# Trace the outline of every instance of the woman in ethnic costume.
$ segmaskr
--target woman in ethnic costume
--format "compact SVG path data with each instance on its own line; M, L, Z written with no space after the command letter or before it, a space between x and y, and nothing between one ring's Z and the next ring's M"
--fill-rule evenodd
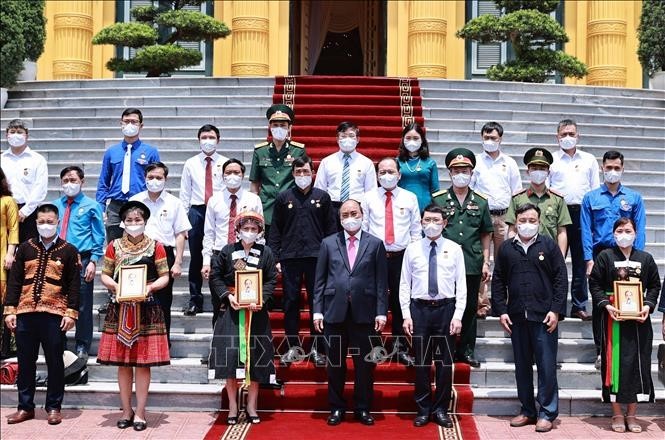
M602 396L604 402L611 402L613 413L611 427L614 432L625 432L627 426L631 432L641 432L642 428L636 421L637 402L654 402L654 389L651 376L651 359L653 332L649 315L655 310L661 285L657 266L651 254L632 248L635 237L635 225L632 219L623 217L615 222L613 229L616 246L603 251L598 255L589 278L589 286L597 313L601 313L601 362ZM615 281L640 281L644 295L643 306L637 320L620 320L613 293ZM625 418L620 404L627 404Z
M12 196L4 171L0 170L0 316L2 316L2 310L5 298L7 274L13 263L15 250L19 243L19 234L18 232L19 220L18 208ZM15 339L13 334L7 329L4 320L0 324L0 358L3 359L15 354Z
M121 266L147 264L147 299L143 302L113 302L109 305L98 350L97 361L102 364L118 366L118 381L123 412L121 419L117 421L117 428L124 429L132 425L134 430L141 431L147 429L145 411L151 377L150 367L170 364L170 360L167 336L163 313L159 305L152 297L151 293L167 286L169 279L169 270L163 245L145 236L143 232L150 213L149 208L139 201L129 201L122 206L119 213L125 229L122 237L109 243L105 255L101 281L111 292L116 293L119 270ZM134 368L135 366L137 411L132 410L131 403Z
M257 413L257 400L260 383L269 383L271 375L276 374L273 362L274 351L268 311L273 307L273 292L276 281L276 262L273 254L269 247L256 243L257 235L264 230L263 216L255 212L248 211L238 214L234 225L240 236L241 240L233 244L227 244L218 254L213 256L210 277L210 284L213 306L220 311L215 323L210 360L211 368L215 369L215 378L226 380L226 388L229 399L229 411L227 422L231 426L238 422L238 409L237 400L238 380L243 378L249 383L246 413L250 423L259 423L260 419ZM262 273L262 290L263 306L251 304L248 309L240 309L235 292L235 271L244 269L260 269ZM240 336L251 322L251 328L249 337Z

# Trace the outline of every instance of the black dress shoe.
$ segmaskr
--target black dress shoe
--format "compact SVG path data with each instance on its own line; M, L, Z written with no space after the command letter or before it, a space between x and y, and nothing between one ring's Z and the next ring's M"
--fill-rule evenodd
M194 316L198 313L202 313L202 309L198 307L194 306L189 306L183 310L183 314L186 316Z
M397 353L397 359L399 363L406 366L411 367L415 366L415 359L406 352L402 351Z
M358 420L359 421L364 425L365 425L369 426L374 425L374 419L368 411L356 411L354 414L354 419Z
M340 424L344 419L345 413L344 415L344 411L340 410L333 410L330 414L327 419L327 424L331 426L335 426Z
M581 319L583 321L590 321L593 319L591 314L589 314L585 311L583 310L579 310L579 311L572 313L571 316L577 318Z
M325 355L317 352L318 351L313 350L310 354L310 358L313 363L318 367L322 367L326 366L327 362L327 359Z
M456 359L460 362L466 363L472 367L477 368L481 366L481 362L471 356L468 356L464 355L466 356L461 356Z
M421 427L427 425L429 422L429 415L419 415L414 419L413 424L415 427Z
M134 418L135 414L133 412L132 415L129 419L119 419L117 422L117 428L121 429L125 429L133 425Z
M133 424L133 429L136 431L144 431L147 427L147 422L145 421L135 421Z
M453 425L452 421L447 413L443 411L439 411L433 414L432 415L432 421L438 425L447 428L451 428L454 426Z

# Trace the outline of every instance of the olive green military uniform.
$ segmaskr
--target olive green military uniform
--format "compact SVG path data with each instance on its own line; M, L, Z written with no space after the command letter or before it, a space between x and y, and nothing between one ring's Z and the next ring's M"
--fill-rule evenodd
M552 239L557 243L557 228L566 226L572 224L569 212L563 196L547 188L545 192L540 198L531 186L530 187L514 194L508 209L505 220L507 224L511 225L515 224L516 219L515 210L520 206L527 203L531 203L539 207L540 211L540 224L539 233Z

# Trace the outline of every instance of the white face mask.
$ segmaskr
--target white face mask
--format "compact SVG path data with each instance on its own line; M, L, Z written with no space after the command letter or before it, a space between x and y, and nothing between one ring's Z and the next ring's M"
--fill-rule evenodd
M145 228L145 224L141 224L139 225L125 225L124 228L125 232L127 232L130 236L135 237L139 236L144 233Z
M67 197L74 197L80 193L81 188L81 184L79 183L66 183L62 185L62 187L63 191Z
M258 235L258 233L254 232L245 231L241 230L239 233L239 235L242 241L246 244L251 244L255 242Z
M619 182L622 176L622 172L613 170L609 171L605 171L604 174L604 178L605 182L612 184Z
M575 148L575 147L577 143L577 138L575 137L567 136L565 137L560 139L559 142L560 147L564 150L569 150Z
M224 175L224 181L227 187L231 189L235 189L240 187L241 186L242 178L240 175L232 174L228 174L230 175Z
M405 148L410 152L415 152L419 150L422 144L422 140L409 140L404 143Z
M490 141L484 141L482 144L485 151L489 153L491 153L495 152L499 150L499 144L498 142Z
M460 188L461 188L465 187L469 185L471 179L471 175L462 173L461 174L451 175L451 179L454 186Z
M200 141L200 147L202 152L206 154L210 154L216 151L216 147L217 143L214 141L207 139L205 139Z
M56 225L46 224L37 224L37 228L39 235L43 238L47 239L53 237L56 233L57 227L57 223Z
M127 124L122 127L122 132L124 136L128 137L132 137L136 136L139 132L139 126L137 125L131 124Z
M548 171L540 170L534 170L529 172L529 174L531 182L537 185L544 183L548 175Z
M635 235L634 234L622 233L621 233L614 235L615 241L619 247L624 248L628 247L633 245L635 239Z
M384 175L379 175L379 181L381 186L386 190L390 190L394 189L397 185L398 179L398 175L396 174L382 174Z
M270 129L273 139L279 141L284 141L287 137L288 133L288 129L281 127L272 127Z
M530 239L536 235L539 229L539 224L527 223L517 223L517 229L520 236L527 239Z
M341 222L343 228L349 233L354 233L360 229L362 222L362 218L348 217L350 218L343 219Z
M443 229L443 225L441 224L432 223L428 223L423 226L423 230L425 234L428 238L433 238L437 237L442 234Z
M26 136L25 134L17 133L12 133L7 135L7 140L10 146L13 147L19 147L23 146L26 142Z
M306 175L302 176L295 176L294 180L296 184L299 188L304 190L310 186L312 182L312 176L310 175Z
M338 140L338 144L342 152L346 153L350 153L354 151L356 147L358 142L357 139L351 138L344 138Z
M146 186L148 190L149 191L155 193L160 192L164 189L165 185L165 180L151 179L146 181Z

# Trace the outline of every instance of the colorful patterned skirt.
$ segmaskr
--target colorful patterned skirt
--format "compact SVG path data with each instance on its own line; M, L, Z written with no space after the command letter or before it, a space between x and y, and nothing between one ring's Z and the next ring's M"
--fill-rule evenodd
M121 304L115 303L110 304L104 323L97 356L97 362L101 364L131 367L148 367L166 365L170 364L169 347L163 313L159 305L154 300L136 304L135 309L128 303Z

